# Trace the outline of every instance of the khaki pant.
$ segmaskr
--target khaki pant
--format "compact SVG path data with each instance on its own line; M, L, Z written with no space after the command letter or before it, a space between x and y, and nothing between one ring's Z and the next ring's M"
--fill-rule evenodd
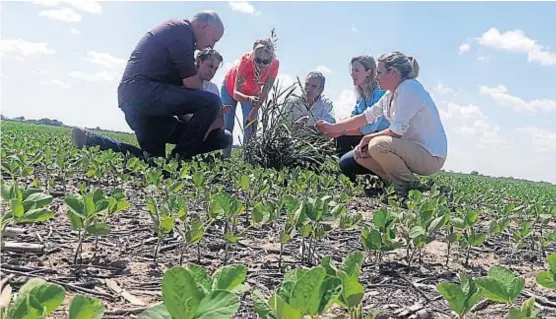
M411 182L418 182L417 178L413 173L425 176L432 175L441 169L445 160L439 157L432 156L427 150L420 145L409 140L386 136L378 136L370 140L368 147L368 157L356 159L357 163L373 172L383 179L395 186L406 186Z

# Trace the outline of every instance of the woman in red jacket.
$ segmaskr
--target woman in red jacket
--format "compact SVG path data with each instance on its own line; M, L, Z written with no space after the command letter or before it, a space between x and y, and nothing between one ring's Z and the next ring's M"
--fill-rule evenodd
M244 54L236 65L229 70L224 80L221 91L221 97L223 105L231 105L231 110L225 114L225 129L232 132L235 124L235 114L237 103L240 102L242 107L244 127L257 118L259 109L261 105L267 98L270 90L273 85L278 73L279 65L279 61L275 55L274 50L274 44L271 39L260 39L254 42L252 51ZM243 132L245 144L254 134L254 126L249 126ZM223 150L223 158L231 156L231 146Z

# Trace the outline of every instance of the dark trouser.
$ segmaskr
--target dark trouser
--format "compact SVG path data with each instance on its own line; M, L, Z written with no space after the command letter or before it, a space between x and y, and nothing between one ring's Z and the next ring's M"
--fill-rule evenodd
M190 159L196 155L228 147L232 142L232 136L230 132L222 129L212 131L204 142L204 136L222 108L222 103L219 97L213 93L200 90L187 89L179 86L144 80L136 80L129 82L124 82L118 88L118 96L119 104L131 129L134 131L141 149L114 140L103 136L94 136L97 143L119 151L127 150L136 155L141 155L144 150L149 156L160 157L166 157L166 143L176 144L171 156L178 156L183 159ZM178 120L174 116L194 114L186 124Z
M355 181L356 175L369 174L373 174L371 171L360 165L356 161L354 155L354 148L358 145L361 140L363 136L361 135L359 136L341 136L336 139L338 155L340 158L339 165L342 172L345 175L352 181Z
M158 156L164 154L164 145L170 138L176 146L172 152L172 156L178 155L184 159L189 159L200 153L204 148L202 139L210 126L217 117L222 107L221 99L215 94L201 90L187 89L180 86L161 83L148 80L137 80L130 82L123 82L118 89L118 98L120 107L125 114L126 120L130 126L135 132L141 148L151 154ZM187 125L179 125L174 116L193 114Z

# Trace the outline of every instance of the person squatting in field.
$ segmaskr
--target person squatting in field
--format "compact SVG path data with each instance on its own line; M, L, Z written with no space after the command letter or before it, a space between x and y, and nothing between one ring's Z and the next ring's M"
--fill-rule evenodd
M296 97L289 102L287 106L288 116L288 122L290 129L298 134L321 134L315 128L315 123L321 120L331 123L335 123L335 119L333 101L326 97L323 93L325 87L326 79L322 73L317 71L313 71L308 73L305 79L304 90L304 97Z
M418 187L419 181L413 173L426 176L434 174L441 169L444 164L447 154L447 138L436 105L428 92L417 79L419 72L419 65L416 59L399 52L395 51L381 55L378 59L376 79L379 86L387 92L371 107L366 109L363 113L334 124L321 121L316 124L320 131L329 136L336 136L343 135L348 131L373 122L380 116L384 116L390 123L386 129L363 136L354 151L354 159L360 165L368 169L385 181L395 187L397 191L405 193L411 188Z
M226 75L222 84L221 95L223 105L231 105L231 111L226 113L224 118L225 122L225 127L228 131L233 132L235 121L235 115L237 103L241 103L243 119L243 138L245 143L253 136L256 131L256 126L253 122L258 116L258 110L267 98L277 76L279 68L279 61L275 55L274 43L269 39L259 39L254 42L252 51L246 53L242 55L238 63L231 68ZM231 145L223 150L223 158L231 157Z
M73 142L79 147L99 145L103 150L110 149L139 156L158 157L166 157L166 143L176 144L171 156L187 160L196 155L231 146L232 140L231 133L222 128L223 120L221 113L225 111L213 83L209 82L222 62L222 56L212 48L223 37L224 27L218 15L212 11L202 11L195 15L191 21L184 19L170 19L156 26L141 39L132 53L128 62L118 89L118 102L128 124L135 133L140 149L80 128L73 128L72 133ZM196 49L202 50L195 60L194 53Z

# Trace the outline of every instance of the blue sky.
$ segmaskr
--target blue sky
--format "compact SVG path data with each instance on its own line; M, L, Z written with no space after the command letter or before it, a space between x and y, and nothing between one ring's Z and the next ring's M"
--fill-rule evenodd
M349 61L354 55L367 54L375 56L387 51L400 50L417 58L421 66L420 80L434 96L449 138L449 153L445 169L466 172L475 170L488 175L518 177L556 182L556 143L556 39L554 35L556 3L544 2L318 2L111 2L45 0L41 1L1 2L1 113L10 117L22 115L28 118L55 117L67 124L130 131L116 103L116 87L126 61L138 40L152 27L169 17L188 18L201 9L214 9L221 15L226 27L225 35L216 47L224 56L225 64L213 80L219 85L226 71L252 44L256 38L269 35L271 29L275 27L279 38L278 56L281 62L280 77L286 84L314 69L323 70L328 78L325 92L335 103L337 117L347 117L354 104L353 89L349 73Z

